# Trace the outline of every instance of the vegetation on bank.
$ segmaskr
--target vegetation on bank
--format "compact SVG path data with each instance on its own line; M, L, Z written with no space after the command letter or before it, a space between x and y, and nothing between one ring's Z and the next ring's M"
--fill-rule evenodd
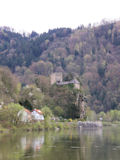
M101 120L103 122L103 126L119 125L120 125L120 110L111 110L105 113L106 112L101 112L97 114L96 115L95 111L90 110L90 108L87 108L86 114L87 116L87 120L92 121Z
M45 106L49 107L50 109L56 117L61 117L69 119L69 118L76 119L74 118L79 118L80 113L80 109L78 105L77 104L77 99L78 94L84 95L83 94L82 89L79 90L74 88L74 86L70 84L61 86L55 85L57 84L51 85L50 82L49 78L42 76L36 78L35 83L28 85L23 86L11 72L8 68L6 68L0 67L0 96L1 94L0 101L0 107L4 107L10 103L17 103L26 108L29 110L33 110L35 108L40 109L40 110Z
M42 108L42 110L44 117L44 121L39 121L23 122L22 123L21 118L22 117L18 116L18 112L22 110L24 107L18 104L12 103L11 103L6 106L2 107L0 110L0 132L5 132L9 130L14 130L21 129L25 131L35 131L46 130L53 129L57 130L60 129L64 129L73 128L77 126L77 125L76 121L71 122L73 121L71 119L63 121L63 119L61 122L59 118L56 122L56 120L52 120L53 115L51 109L46 106Z
M44 121L40 121L22 122L19 116L18 117L18 112L24 107L18 104L12 103L10 104L9 104L0 109L0 133L4 132L8 132L9 130L14 131L18 130L29 131L33 131L50 130L54 130L65 129L76 128L77 126L77 122L81 119L74 119L76 120L68 119L61 119L59 118L53 119L53 114L49 107L46 106L42 108L42 111L44 115L45 120ZM89 108L87 108L86 113L86 120L89 121L94 121L99 120L103 121L103 126L110 126L114 124L119 125L120 125L120 111L116 110L111 110L108 112L107 113L101 112L98 114L97 114Z

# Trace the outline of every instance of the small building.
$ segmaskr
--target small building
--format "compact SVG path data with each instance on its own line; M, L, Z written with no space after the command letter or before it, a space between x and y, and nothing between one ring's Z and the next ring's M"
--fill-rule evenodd
M32 121L32 117L31 113L28 109L24 109L18 112L18 116L20 117L20 121L23 122L31 122Z
M32 115L32 119L38 121L43 121L44 119L43 113L38 109L34 109L31 114Z

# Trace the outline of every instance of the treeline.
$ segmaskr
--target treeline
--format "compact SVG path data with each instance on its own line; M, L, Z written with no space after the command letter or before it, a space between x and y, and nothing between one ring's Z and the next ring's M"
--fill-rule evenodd
M11 28L7 27L1 27L0 30L0 64L3 65L8 66L14 73L16 66L26 66L28 67L33 61L37 61L39 56L43 53L42 52L46 50L49 46L56 38L60 38L68 36L71 32L71 29L67 28L63 28L51 30L50 29L48 33L39 34L33 31L31 34L26 36L25 33L22 35L18 33L13 32L13 31Z
M44 102L50 101L48 97L52 95L53 99L48 103L52 106L54 102L54 97L51 92L52 90L57 93L57 90L54 88L49 88L49 84L47 80L50 74L54 72L62 72L65 76L69 73L80 78L83 90L86 96L88 105L97 113L102 111L106 112L112 109L120 109L120 87L119 83L120 75L120 55L120 21L111 23L105 22L99 26L95 27L96 26L91 27L90 25L87 27L81 26L74 30L67 28L62 28L51 30L47 33L39 34L33 31L30 35L22 35L18 33L13 32L8 28L0 28L0 64L3 65L8 66L11 70L19 79L23 86L27 84L29 85L33 84L38 87L42 83L46 83L40 86L43 93L44 91L48 100ZM69 95L69 91L65 93ZM55 104L59 106L58 102ZM65 97L64 92L60 96L63 94ZM46 86L45 88L42 86ZM55 96L55 100L57 99Z

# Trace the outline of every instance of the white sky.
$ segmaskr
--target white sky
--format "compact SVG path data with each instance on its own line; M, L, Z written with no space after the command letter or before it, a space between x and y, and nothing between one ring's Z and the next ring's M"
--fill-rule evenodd
M94 23L99 22L103 19L112 20L120 19L120 0L0 0L0 26L8 26L13 28L17 31L21 31L30 32L33 30L39 33L45 32L49 29L64 27L76 28L82 24L86 25L90 23Z

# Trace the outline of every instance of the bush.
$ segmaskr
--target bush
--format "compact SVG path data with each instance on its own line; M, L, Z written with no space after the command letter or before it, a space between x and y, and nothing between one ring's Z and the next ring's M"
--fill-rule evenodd
M100 119L101 117L103 121L104 120L106 115L104 112L100 112L97 116L99 121Z
M50 117L52 117L52 112L49 107L46 106L42 108L42 110L45 120L44 118L44 123L45 129L53 128L52 127L50 121Z
M45 118L47 118L50 117L48 118L52 117L52 112L50 108L46 106L44 106L41 111L42 111Z
M70 119L68 119L69 122L73 122L72 121L71 117Z
M95 121L97 118L95 111L91 110L89 109L91 108L87 108L86 112L87 120L91 121Z
M57 128L62 129L64 128L62 127L64 127L62 122L58 122L57 124Z
M116 110L110 110L110 111L106 113L105 120L108 121L112 121L110 122L115 121L120 121L120 111Z
M98 119L101 118L103 119L103 121L111 122L120 121L120 111L118 110L111 110L106 113L102 112L101 111L98 115Z
M64 112L62 108L60 106L56 106L54 109L54 114L59 117L59 116L63 116Z
M9 104L8 105L3 107L0 111L0 121L4 122L2 124L6 126L4 127L8 127L13 125L16 126L17 126L20 121L20 117L18 116L18 112L24 108L22 106L18 104L11 103Z

